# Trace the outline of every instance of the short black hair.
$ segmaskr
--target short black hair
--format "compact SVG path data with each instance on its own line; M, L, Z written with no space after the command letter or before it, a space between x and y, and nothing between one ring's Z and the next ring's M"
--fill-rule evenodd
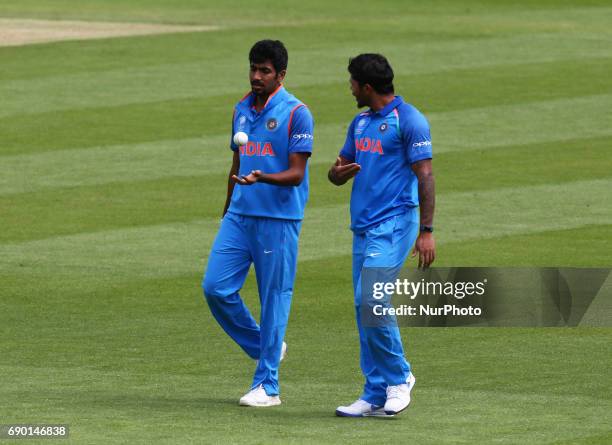
M392 69L387 59L383 55L372 53L365 53L349 59L348 69L353 79L361 85L370 84L375 91L380 94L390 94L394 93L394 88L393 84L394 74Z
M267 39L256 42L251 49L249 53L249 59L250 63L263 63L269 60L277 73L287 69L288 59L288 53L283 43L278 40L271 40Z

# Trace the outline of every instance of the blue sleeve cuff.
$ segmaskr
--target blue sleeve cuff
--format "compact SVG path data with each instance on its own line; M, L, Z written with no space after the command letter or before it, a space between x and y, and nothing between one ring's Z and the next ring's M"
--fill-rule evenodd
M433 158L432 153L423 153L411 158L410 158L409 162L411 163L409 164L413 164L420 161Z
M311 155L312 153L312 147L295 147L291 149L290 148L290 153L307 153Z
M355 157L352 153L350 153L344 150L341 150L339 154L339 155L348 160L354 163Z

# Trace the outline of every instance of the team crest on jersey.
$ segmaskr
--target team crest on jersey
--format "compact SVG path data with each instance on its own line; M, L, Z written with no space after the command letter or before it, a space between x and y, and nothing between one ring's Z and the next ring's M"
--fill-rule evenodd
M385 132L388 128L388 124L383 122L379 127L379 131L381 132Z
M273 131L277 128L278 124L277 120L275 118L271 118L266 122L266 126L269 131Z

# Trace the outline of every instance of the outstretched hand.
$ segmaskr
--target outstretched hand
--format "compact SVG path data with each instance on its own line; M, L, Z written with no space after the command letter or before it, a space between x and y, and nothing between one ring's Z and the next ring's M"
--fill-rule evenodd
M342 165L342 161L340 157L337 157L336 162L331 166L329 174L329 178L334 184L339 185L343 184L353 177L360 171L361 167L358 163L350 163Z
M243 176L232 175L231 177L234 182L241 185L251 185L256 183L263 174L261 170L253 170L249 175Z

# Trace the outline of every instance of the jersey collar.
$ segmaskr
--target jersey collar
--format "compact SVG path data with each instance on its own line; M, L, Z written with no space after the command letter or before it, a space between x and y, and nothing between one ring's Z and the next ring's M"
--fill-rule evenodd
M383 117L389 114L392 110L396 108L404 102L402 97L400 96L395 96L395 98L381 110L374 112L374 111L370 109L370 113L373 115L378 115Z
M260 114L263 114L267 111L272 108L276 105L284 100L288 94L284 88L282 83L269 97ZM243 110L249 113L244 113L250 116L254 116L257 114L253 107L254 96L251 92L243 98L239 104L239 107Z

